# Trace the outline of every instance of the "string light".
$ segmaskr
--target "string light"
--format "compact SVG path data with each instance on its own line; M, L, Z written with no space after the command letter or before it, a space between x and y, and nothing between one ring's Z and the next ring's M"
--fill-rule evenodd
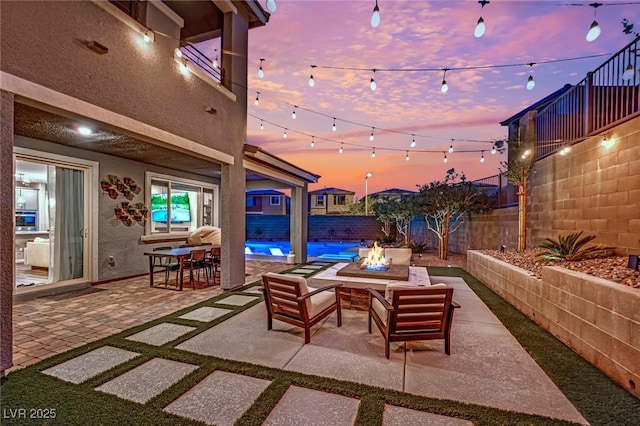
M260 125L260 130L264 130L264 127L263 120L261 120Z
M294 106L294 109L292 113L292 119L294 119L294 121L297 117L296 112L297 106Z
M214 68L218 68L219 67L218 58L217 49L214 49L214 52L216 52L216 55L214 60L212 64Z
M416 144L415 135L411 135L413 136L412 142L411 140L410 147L413 148L417 145Z
M371 158L375 158L376 156L375 148L374 147L371 154Z
M332 131L335 132L337 131L336 120L334 116L333 120Z
M496 145L495 147L495 143L491 150L491 154L494 155L496 154L497 150Z
M371 23L371 27L376 28L380 25L380 13L377 0L376 1L375 6L373 10L370 23Z
M624 81L628 81L632 79L635 74L635 69L633 65L630 60L628 65L622 75L622 80Z
M276 10L277 9L276 0L267 0L266 2L267 10L272 13L274 13Z
M315 146L314 136L312 136L312 139L310 145L312 148Z
M375 137L374 138L374 133L375 127L372 127L372 129L371 133L369 137L369 141L374 141Z
M343 143L341 143L341 145L338 152L340 153L338 154L342 154L344 150L343 145Z
M371 91L375 91L377 87L377 85L375 81L373 75L370 80L370 87ZM373 70L373 74L374 76L376 71L374 68Z
M443 74L443 78L441 88L441 92L443 93L447 93L448 91L448 86L445 79L446 75L446 72L449 70L447 68L443 69L444 73Z
M260 58L260 64L258 72L258 75L260 79L263 79L265 75L264 72L262 65L262 64L265 60L264 58Z
M532 90L535 86L535 82L533 77L532 74L530 74L527 81L526 88L528 90ZM532 69L535 64L536 63L534 63L530 63L528 64Z
M486 26L484 22L484 20L482 16L481 15L477 22L477 24L474 30L474 37L479 38L483 36L486 30ZM483 9L486 4L490 3L490 1L486 0L479 0L478 3L481 4L481 10Z
M596 20L597 10L598 7L602 6L602 3L595 2L588 5L594 8L594 20L591 25L586 35L586 39L588 42L592 42L596 40L600 36L601 32L601 28Z
M484 163L485 159L484 155L484 151L482 151L480 161L480 163Z
M256 92L256 97L254 101L254 103L257 107L259 104L259 96L260 92Z
M311 65L312 70L308 83L310 87L314 87L315 86L315 82L313 74L313 69L317 67L315 65Z
M406 152L405 161L409 161L410 159L409 155L409 151L407 150Z
M446 153L442 153L444 154L443 162L446 163L448 162L448 159Z
M451 142L449 149L448 147L448 152L451 153L453 153L454 150L453 145L453 141L452 139L452 144Z
M288 137L287 132L287 130L286 127L283 133L283 138L287 139L286 138Z

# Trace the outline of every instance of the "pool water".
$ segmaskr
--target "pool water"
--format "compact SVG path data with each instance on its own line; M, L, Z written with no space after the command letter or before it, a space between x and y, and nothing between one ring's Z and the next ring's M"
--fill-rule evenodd
M341 242L326 241L322 242L307 242L307 255L310 257L316 257L324 259L351 259L358 254L359 242ZM245 253L250 254L286 256L290 250L290 241L245 241Z

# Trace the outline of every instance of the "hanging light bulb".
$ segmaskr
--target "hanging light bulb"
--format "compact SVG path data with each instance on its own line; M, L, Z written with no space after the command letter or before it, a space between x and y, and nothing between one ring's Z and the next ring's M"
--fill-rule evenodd
M377 28L380 24L380 13L377 0L376 1L375 6L372 13L371 20L371 25L373 28Z
M266 59L260 58L260 66L258 71L258 75L260 79L263 79L265 74L262 66L263 61Z
M411 135L413 136L412 142L410 143L410 147L413 148L416 146L415 135Z
M314 136L312 136L312 140L310 144L311 147L313 148L315 145Z
M535 82L533 77L530 73L530 75L528 78L526 86L527 90L532 90L535 86ZM532 69L535 64L536 63L534 63L530 63L528 64Z
M294 121L297 117L296 110L297 106L294 106L294 109L292 113L292 119L294 119Z
M446 153L444 153L444 155L443 162L446 163L448 162L448 159Z
M453 153L454 150L453 145L451 142L449 149L448 147L448 152L451 153ZM452 141L453 143L453 140Z
M310 87L314 87L315 86L315 82L313 74L313 69L316 68L316 65L311 65L312 70L308 83Z
M480 162L483 163L484 163L485 159L484 155L484 151L482 151L481 154Z
M343 144L341 142L341 145L338 152L340 153L338 154L342 154L344 150L343 148Z
M486 26L484 22L484 20L482 16L481 15L477 22L477 24L474 30L474 37L479 38L483 36L486 30ZM490 1L486 0L479 0L478 3L481 4L481 10L483 9L486 4L490 3Z
M261 120L260 125L260 130L264 130L263 120Z
M586 40L589 42L593 42L599 37L601 33L601 29L598 23L595 18L597 14L597 8L603 4L595 2L588 5L594 8L594 19L586 35Z
M491 154L494 155L497 153L497 149L495 145L495 143L491 150Z
M409 151L406 151L405 161L409 161L410 159L409 155Z
M372 129L371 133L369 137L369 141L374 141L375 137L374 138L374 133L375 127L372 127Z
M255 92L257 93L256 97L254 101L254 103L257 107L259 104L259 96L260 92Z
M376 156L375 148L373 148L371 156L371 158L375 158Z
M266 2L267 10L272 13L274 13L276 10L277 9L276 0L267 0Z
M622 80L624 81L628 81L632 79L635 73L635 71L634 67L631 62L630 62L626 68L622 75Z
M335 132L337 131L336 120L334 116L333 120L332 131Z
M371 91L375 91L377 87L377 85L375 81L373 75L370 80L370 87ZM373 72L375 76L375 74L376 70L374 68Z
M287 139L286 138L288 137L286 129L285 129L283 133L283 138Z
M446 76L446 72L449 70L445 68L444 70L443 68L444 73L443 74L443 78L441 88L441 92L444 93L448 92L448 86L445 79Z

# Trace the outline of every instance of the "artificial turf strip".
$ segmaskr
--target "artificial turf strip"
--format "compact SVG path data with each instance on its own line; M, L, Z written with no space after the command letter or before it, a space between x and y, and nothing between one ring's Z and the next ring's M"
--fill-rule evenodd
M56 419L34 423L74 425L100 424L137 425L193 425L201 423L164 413L162 409L215 370L220 370L270 380L271 384L238 421L237 425L257 425L263 422L290 385L295 385L361 399L356 424L360 426L381 425L384 405L388 404L471 420L478 424L514 424L557 425L570 423L539 416L512 412L454 401L423 397L361 384L308 375L176 350L173 346L255 305L261 300L242 306L224 305L220 300L232 294L240 294L251 286L245 286L236 292L226 293L164 317L46 360L11 374L2 380L2 403L4 412L24 407L29 415L29 408L56 408ZM138 404L93 390L97 386L155 357L159 357L196 365L200 368L145 404ZM79 385L74 385L40 373L44 369L104 345L110 345L143 354ZM199 306L229 306L233 313L204 324L188 321L188 325L196 326L197 330L159 347L126 340L128 336L163 322L187 323L177 317ZM35 424L18 418L5 418L1 424ZM474 279L460 269L453 276L462 276L471 285ZM431 270L432 274L451 275L452 270L445 267L446 274ZM476 281L472 284L481 290L485 287Z
M428 267L429 276L449 276L462 277L469 286L498 318L586 419L593 425L640 425L640 401L598 369L506 301L464 270L459 268Z

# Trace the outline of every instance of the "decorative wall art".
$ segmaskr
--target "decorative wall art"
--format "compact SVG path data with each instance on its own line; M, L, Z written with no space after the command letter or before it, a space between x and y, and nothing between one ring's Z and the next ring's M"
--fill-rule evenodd
M115 200L122 196L127 200L117 204L114 210L116 218L126 226L130 226L136 223L144 225L148 216L149 210L143 203L129 203L136 195L140 193L141 189L133 179L129 177L118 178L116 175L108 175L100 180L100 184L101 190L109 195L109 197Z

